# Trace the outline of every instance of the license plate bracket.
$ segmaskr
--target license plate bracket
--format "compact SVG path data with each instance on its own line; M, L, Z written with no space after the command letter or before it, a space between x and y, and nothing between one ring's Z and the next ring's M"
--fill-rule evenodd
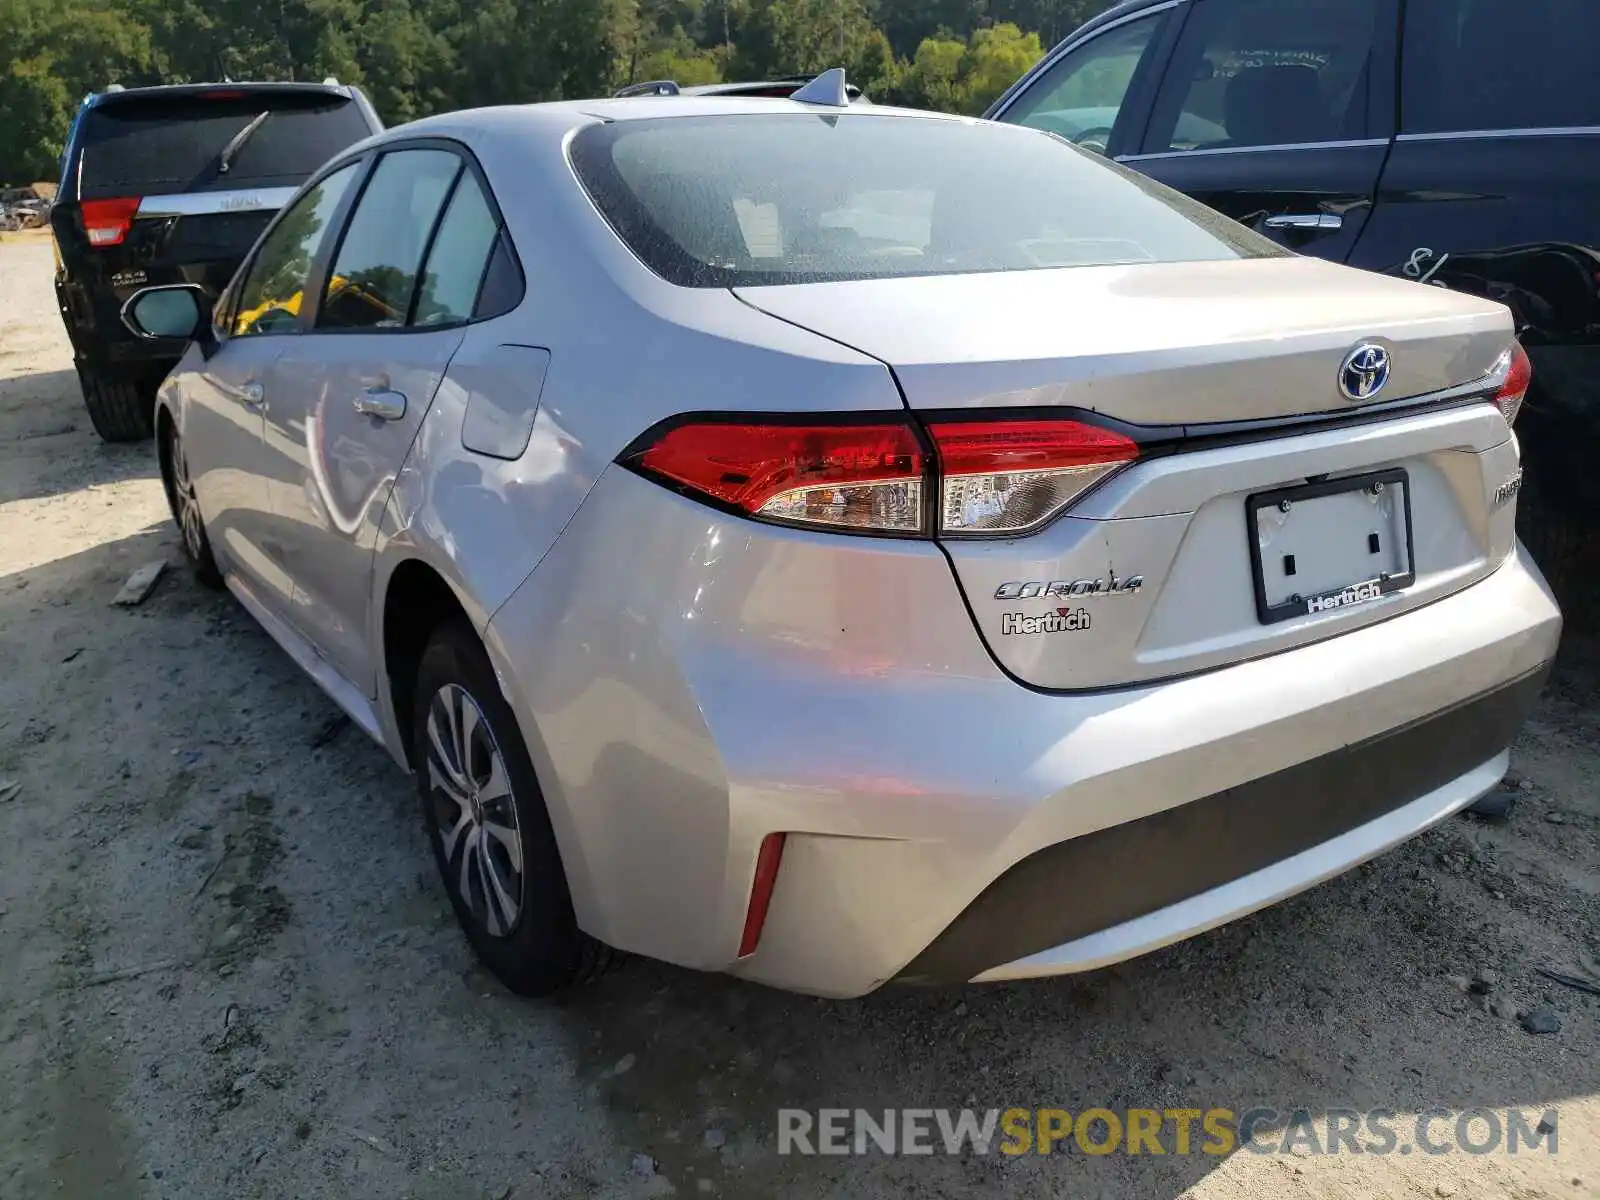
M1412 585L1416 577L1408 472L1397 468L1270 490L1247 497L1246 514L1257 616L1264 625L1304 616L1364 605Z

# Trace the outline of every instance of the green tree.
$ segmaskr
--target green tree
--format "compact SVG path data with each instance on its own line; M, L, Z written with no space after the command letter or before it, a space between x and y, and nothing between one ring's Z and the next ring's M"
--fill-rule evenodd
M46 0L0 0L0 157L0 180L26 183L56 178L67 131L81 97L113 80L142 78L149 70L151 51L149 30L137 22L123 20L117 12L83 1L53 4Z
M966 51L965 42L947 35L923 39L909 68L903 75L896 98L899 102L911 106L954 112L962 110L962 97L959 79L961 63Z
M1003 23L990 28L977 30L972 36L961 64L961 111L980 114L1013 83L1043 56L1043 48L1037 33L1024 34L1015 24Z

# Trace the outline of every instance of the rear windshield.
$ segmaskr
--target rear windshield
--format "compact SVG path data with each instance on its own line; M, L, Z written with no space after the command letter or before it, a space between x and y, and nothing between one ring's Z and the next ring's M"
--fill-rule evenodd
M609 222L642 260L669 281L683 286L720 287L1137 263L1221 260L1284 254L1276 245L1177 193L1043 132L988 123L880 115L830 113L661 118L589 126L572 139L571 154L576 172Z
M78 141L82 151L79 184L81 197L159 194L207 188L298 185L333 155L372 133L358 105L351 99L327 95L301 96L268 93L220 99L189 97L114 102L85 112ZM271 114L236 151L228 174L219 175L220 155L236 134L263 112Z

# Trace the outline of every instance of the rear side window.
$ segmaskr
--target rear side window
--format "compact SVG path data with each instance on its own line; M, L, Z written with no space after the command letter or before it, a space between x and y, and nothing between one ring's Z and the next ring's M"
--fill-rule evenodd
M496 218L472 174L463 173L449 202L428 256L413 323L419 326L454 324L471 319L498 230Z
M372 132L355 101L341 97L219 92L215 96L119 100L84 111L80 133L80 198L162 194L225 187L297 186L332 157ZM266 116L237 148L226 174L220 171L223 152L231 140L265 112Z
M1403 48L1401 132L1420 134L1600 125L1600 86L1596 86L1595 34L1600 28L1595 0L1408 0Z
M1215 260L1282 254L1271 242L1162 186L1041 132L1008 125L903 116L785 114L645 119L589 126L574 138L570 152L578 175L609 222L647 265L674 284L719 287L1133 263Z
M392 328L405 326L428 242L463 163L455 154L443 150L419 149L392 152L383 156L355 209L334 260L316 324L325 328Z
M1156 106L1145 151L1160 152L1310 144L1367 137L1371 61L1379 6L1376 0L1210 0L1195 6L1170 63Z

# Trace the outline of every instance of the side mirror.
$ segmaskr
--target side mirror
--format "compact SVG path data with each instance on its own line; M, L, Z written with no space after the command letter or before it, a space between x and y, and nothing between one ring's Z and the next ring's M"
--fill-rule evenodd
M200 288L192 283L144 288L134 294L122 308L121 319L128 329L141 339L195 339L209 326L208 316Z

